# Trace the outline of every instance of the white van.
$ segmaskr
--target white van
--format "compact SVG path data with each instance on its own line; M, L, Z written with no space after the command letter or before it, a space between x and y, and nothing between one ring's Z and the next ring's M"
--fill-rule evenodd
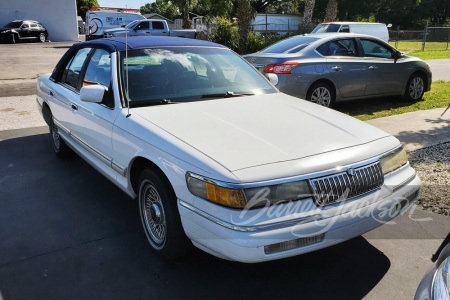
M335 32L354 33L370 35L378 38L386 42L389 40L389 35L388 30L386 24L378 23L352 22L330 22L328 23L322 23L316 26L314 30L310 33L324 33Z
M104 30L121 27L127 25L133 21L138 20L145 19L145 17L141 15L139 9L125 9L119 8L97 7L91 7L86 13L86 40L98 38L102 38Z

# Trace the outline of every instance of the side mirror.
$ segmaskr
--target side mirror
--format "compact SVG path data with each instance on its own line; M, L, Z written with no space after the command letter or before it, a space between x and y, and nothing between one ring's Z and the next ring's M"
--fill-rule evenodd
M396 59L402 58L404 55L402 52L398 51L396 53Z
M106 88L101 85L89 85L81 88L80 93L80 97L81 101L88 102L98 103L102 102Z

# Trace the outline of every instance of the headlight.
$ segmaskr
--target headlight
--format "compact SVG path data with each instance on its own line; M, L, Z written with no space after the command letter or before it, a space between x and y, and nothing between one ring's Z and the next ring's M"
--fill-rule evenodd
M227 187L223 184L188 173L186 176L188 189L192 194L215 203L234 208L245 208L249 209L278 204L285 202L304 199L312 196L307 181L298 181L266 186L247 188L240 188L236 189Z
M386 174L391 172L399 168L408 162L408 158L406 152L403 147L399 147L399 148L386 155L381 158L380 159L381 166L382 168L383 174Z
M435 274L435 275L433 283L433 299L450 299L450 257L447 257L441 264L437 270Z

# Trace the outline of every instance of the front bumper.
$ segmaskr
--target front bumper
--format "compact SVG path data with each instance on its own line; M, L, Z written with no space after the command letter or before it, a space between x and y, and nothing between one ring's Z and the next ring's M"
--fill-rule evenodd
M395 187L384 185L381 190L346 201L327 206L311 211L306 215L294 214L290 220L277 223L252 224L251 226L246 226L245 217L237 223L223 222L220 218L206 214L181 200L178 201L178 206L185 232L192 241L195 246L211 254L225 259L249 263L253 263L278 259L297 255L313 251L333 245L363 234L391 220L408 208L417 198L421 184L420 180L409 165L396 172ZM267 246L297 240L299 245L306 241L319 236L322 240L292 249L268 254ZM281 210L283 204L278 206Z

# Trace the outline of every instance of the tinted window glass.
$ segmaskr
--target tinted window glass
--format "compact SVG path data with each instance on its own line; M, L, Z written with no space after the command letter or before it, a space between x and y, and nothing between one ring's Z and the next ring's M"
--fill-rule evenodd
M23 23L21 27L22 28L29 28L30 27L29 24L25 23Z
M110 54L106 51L101 49L97 49L91 59L88 65L83 82L83 86L87 85L96 84L100 84L106 87L110 87L111 75L111 66L110 68L111 63Z
M142 22L136 26L135 29L136 30L148 30L149 28L149 22Z
M319 33L334 32L338 32L340 25L334 24L330 24L326 25L319 25L310 33Z
M155 29L159 30L164 29L164 25L163 22L152 22L153 29Z
M121 53L121 69L123 88L126 96L127 83L126 66L128 64L128 81L130 104L135 107L161 103L164 99L174 102L189 102L224 98L227 92L251 94L264 94L277 92L261 74L246 63L241 57L226 49L191 47L169 47L171 48L128 50L128 61Z
M374 41L368 40L361 40L361 43L365 53L366 58L367 57L376 57L387 58L391 58L393 57L393 53L386 47L381 44Z
M3 27L5 28L19 28L21 26L22 22L12 22L8 23L8 24Z
M328 48L329 48L329 44L328 42L320 46L316 49L318 52L324 56L328 55L327 54Z
M38 25L33 23L32 25L31 23L31 27L35 28L39 26Z
M298 47L302 45L310 44L310 43L315 41L319 38L315 38L306 36L302 36L298 37L294 37L286 39L266 48L260 52L265 53L283 53Z
M353 39L344 39L340 40L330 41L326 56L358 56L358 54L355 40Z
M66 67L66 70L64 71L64 75L62 79L63 82L73 87L73 88L77 88L77 86L81 70L85 61L87 56L91 50L91 48L84 48L79 50L75 56L69 63Z

